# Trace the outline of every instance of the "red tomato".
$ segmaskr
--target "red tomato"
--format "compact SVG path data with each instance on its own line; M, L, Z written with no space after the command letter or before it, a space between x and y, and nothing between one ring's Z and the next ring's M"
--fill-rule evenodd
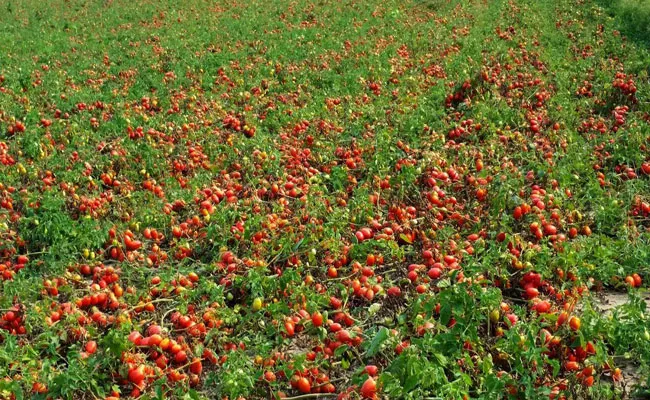
M145 378L145 369L144 365L140 365L137 367L133 368L129 370L128 377L131 382L137 385L143 382Z
M313 313L311 317L312 323L314 326L318 327L322 326L323 322L323 317L321 313L317 311Z
M580 329L581 322L579 318L578 317L572 316L569 321L569 325L572 330L576 331Z
M302 377L298 379L297 384L297 388L300 392L305 393L310 393L311 391L311 384L307 378L303 377Z
M366 373L371 376L376 376L378 373L378 367L374 365L367 365L365 368Z
M295 333L295 325L293 321L291 321L287 320L284 325L288 337L293 337Z
M92 341L87 342L85 346L85 349L87 353L92 354L96 352L97 348L97 344L96 342L91 340Z
M366 380L363 384L360 390L360 393L363 398L370 399L374 398L377 390L376 384L375 380L371 377L370 377L366 379Z
M200 375L202 371L202 363L200 359L198 358L196 358L192 360L192 361L189 368L191 372L197 375Z

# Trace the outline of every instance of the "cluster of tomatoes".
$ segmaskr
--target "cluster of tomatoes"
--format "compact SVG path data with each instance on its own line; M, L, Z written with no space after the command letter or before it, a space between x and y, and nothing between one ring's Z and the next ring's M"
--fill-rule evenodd
M138 347L138 353L126 353L122 356L127 368L127 381L134 386L130 395L137 397L141 391L150 383L162 376L166 376L169 382L189 381L191 387L199 384L201 375L203 371L203 359L213 364L218 361L212 352L206 348L201 357L192 357L193 353L182 334L175 339L167 337L160 326L153 324L146 329L147 336L143 336L140 332L134 331L128 336L128 340Z
M16 274L21 270L26 267L29 262L29 257L25 255L20 255L16 258L15 262L9 261L3 262L5 263L0 263L0 271L2 280L12 280Z
M26 334L26 329L24 325L24 310L22 305L18 304L13 306L9 309L4 311L0 319L0 329L7 330L10 334L17 335L22 335Z

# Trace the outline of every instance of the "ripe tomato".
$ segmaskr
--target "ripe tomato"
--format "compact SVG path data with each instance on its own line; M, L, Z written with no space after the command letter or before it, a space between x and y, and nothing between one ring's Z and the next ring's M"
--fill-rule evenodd
M364 370L369 375L374 377L375 376L378 374L378 367L374 365L367 365Z
M401 295L401 290L399 287L395 286L388 288L387 293L388 295L393 297L397 297Z
M287 336L292 337L295 335L295 325L293 321L287 320L284 325L286 330Z
M133 368L129 370L128 376L129 380L130 381L135 384L138 385L144 381L145 377L145 369L144 365L140 365L138 366Z
M303 393L310 393L311 391L311 385L310 381L306 378L304 377L300 377L297 381L296 385L298 390Z
M315 311L312 315L311 317L312 323L315 327L319 327L322 326L323 322L323 317L321 313L317 311Z
M189 368L191 373L198 375L200 375L202 371L202 363L200 359L196 358L192 360L192 361Z
M428 272L428 276L432 279L437 279L441 277L442 271L441 269L436 267L431 267Z
M580 329L581 322L579 318L574 316L572 316L569 320L569 324L570 328L574 331L576 331Z
M549 312L551 308L551 304L547 301L540 301L533 306L535 311L538 313L547 313Z
M575 361L566 361L564 365L564 369L567 371L576 371L580 370L580 368L579 364Z
M634 273L632 276L634 283L634 287L641 287L642 283L642 279L638 273Z
M95 341L91 340L92 341L87 342L85 346L85 351L90 354L92 354L96 352L97 348L97 344Z
M375 380L371 377L370 377L366 379L366 380L363 384L360 390L360 393L363 398L370 399L374 398L377 390L376 384Z
M350 341L351 337L349 331L345 330L341 330L337 332L336 333L336 339L341 342L346 342Z
M266 371L264 374L264 379L269 382L275 382L276 380L276 375L271 371Z
M163 340L161 335L157 334L153 334L148 338L149 340L148 341L150 346L157 346L161 344L162 340Z
M174 361L179 364L181 364L187 361L187 355L185 351L181 350L174 355Z

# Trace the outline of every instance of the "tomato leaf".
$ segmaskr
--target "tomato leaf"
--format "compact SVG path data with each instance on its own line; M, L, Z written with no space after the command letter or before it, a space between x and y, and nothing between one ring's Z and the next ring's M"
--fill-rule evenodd
M402 233L401 232L400 237L405 243L412 244L412 242L411 238L406 235Z
M452 304L446 303L441 306L440 315L440 323L446 326L449 322L451 318L452 313L452 309L451 305Z
M195 390L190 390L184 395L183 399L186 400L197 400L200 398L198 394Z
M379 352L381 345L389 338L388 332L388 328L382 327L377 333L371 342L366 352L366 356L371 357L375 356Z

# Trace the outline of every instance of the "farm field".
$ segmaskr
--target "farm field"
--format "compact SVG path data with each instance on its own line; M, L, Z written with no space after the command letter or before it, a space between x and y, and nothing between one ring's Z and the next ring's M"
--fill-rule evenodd
M140 1L25 0L0 4L0 399L561 399L626 399L650 396L650 97L649 8L636 1L563 0L294 0Z

